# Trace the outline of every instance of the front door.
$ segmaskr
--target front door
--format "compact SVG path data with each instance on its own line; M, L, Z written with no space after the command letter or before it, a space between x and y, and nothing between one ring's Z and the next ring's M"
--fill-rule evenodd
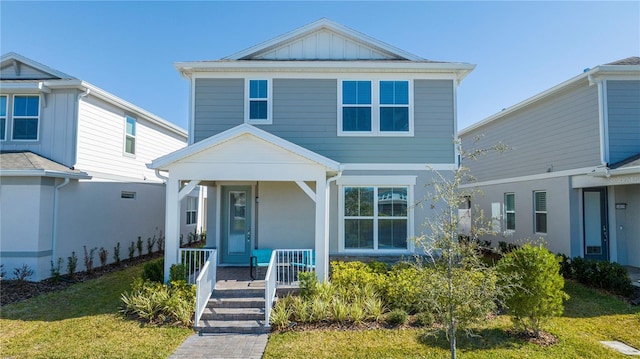
M584 258L608 261L609 256L608 239L608 228L606 190L605 186L597 188L587 188L583 189L583 207L584 239Z
M234 264L248 266L251 246L251 228L252 198L250 186L224 186L222 190L221 223L221 264Z

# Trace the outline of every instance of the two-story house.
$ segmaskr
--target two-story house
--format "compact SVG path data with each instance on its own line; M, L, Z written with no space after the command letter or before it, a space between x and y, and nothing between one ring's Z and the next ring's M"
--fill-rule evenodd
M500 141L513 148L505 153L490 153L476 161L463 162L477 179L477 183L467 185L480 187L485 195L475 197L474 202L493 218L500 235L492 241L518 242L518 240L543 238L551 251L568 255L610 261L640 268L640 57L629 58L587 69L583 73L460 131L463 149L470 150L489 147Z
M65 274L68 258L74 251L78 259L77 271L84 270L83 248L105 248L109 253L108 263L113 262L114 248L120 242L120 259L127 259L129 245L139 237L146 243L147 238L161 235L164 228L165 187L162 180L145 165L153 159L187 145L186 131L142 109L95 86L15 53L9 53L1 57L0 89L0 259L5 272L11 277L14 268L28 266L36 272L30 281L50 277L52 262L57 266L58 257L63 259L61 272ZM185 236L196 229L198 194L189 194L196 197L183 201L181 214L181 232ZM93 256L95 266L100 264L97 251Z
M457 168L456 135L456 89L462 79L473 70L474 65L426 60L329 20L323 19L219 60L176 63L176 68L190 83L189 146L153 161L150 167L167 173L166 267L177 262L179 200L184 192L197 185L206 186L208 195L207 221L208 245L218 248L219 265L248 265L251 248L314 248L317 258L316 272L321 279L327 278L329 256L400 256L415 253L411 238L421 233L428 210L414 204L426 196L425 184L432 182L435 170L446 172Z

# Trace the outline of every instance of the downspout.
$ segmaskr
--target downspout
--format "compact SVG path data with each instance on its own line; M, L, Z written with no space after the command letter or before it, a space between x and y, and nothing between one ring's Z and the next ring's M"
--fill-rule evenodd
M159 178L165 181L167 181L169 178L160 174L160 170L159 169L155 169L155 175Z
M70 180L68 177L64 178L64 182L59 185L55 186L54 190L53 207L53 225L52 229L53 233L52 234L52 264L57 260L57 246L58 236L57 232L58 224L58 211L59 193L60 189L64 187L69 184Z
M603 81L604 80L595 78L592 73L587 76L589 85L597 85L598 95L598 106L600 141L600 159L601 165L608 173L608 164L607 160L608 154L608 127L607 129L608 122L606 118L606 101L605 103L606 96Z
M337 175L330 178L326 180L325 195L325 237L325 244L328 248L328 244L330 239L330 197L331 189L330 187L331 183L337 181L342 175L342 168L340 168ZM328 276L329 267L326 268L327 271L326 275ZM329 253L327 248L327 258Z

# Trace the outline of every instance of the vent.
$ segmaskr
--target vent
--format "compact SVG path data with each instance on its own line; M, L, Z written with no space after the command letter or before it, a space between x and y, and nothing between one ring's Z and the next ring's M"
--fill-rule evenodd
M121 191L121 198L124 199L135 199L136 197L136 192Z

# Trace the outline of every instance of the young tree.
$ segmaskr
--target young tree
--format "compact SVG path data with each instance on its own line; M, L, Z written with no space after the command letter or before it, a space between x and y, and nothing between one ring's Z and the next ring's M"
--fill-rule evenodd
M441 283L425 292L432 307L445 326L447 336L450 342L451 358L456 359L456 337L458 329L468 329L470 325L481 321L496 308L496 303L501 300L507 288L499 284L505 281L498 281L498 268L485 265L478 245L480 236L492 233L491 222L484 220L481 211L474 211L475 215L471 218L465 218L458 213L461 205L475 194L475 189L461 189L459 185L472 180L467 167L460 166L451 173L443 173L436 171L431 190L426 201L433 214L425 220L426 234L416 238L416 245L426 253L427 264L434 267L432 282ZM487 151L505 151L507 146L499 144L487 150L477 150L461 158L473 159ZM461 223L472 222L470 231L461 235ZM471 212L465 212L465 217Z

